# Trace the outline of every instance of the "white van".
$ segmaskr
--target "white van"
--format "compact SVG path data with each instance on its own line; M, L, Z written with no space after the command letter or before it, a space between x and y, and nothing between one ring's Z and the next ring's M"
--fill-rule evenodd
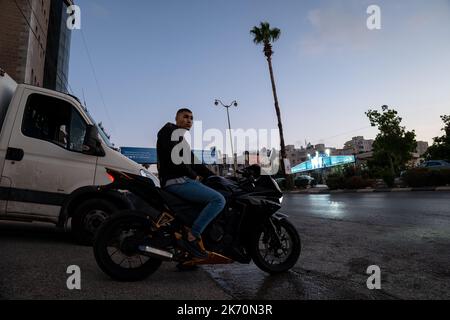
M66 231L70 220L71 230L79 242L90 243L97 228L106 217L117 210L137 207L131 195L127 193L99 191L96 186L110 183L105 167L142 175L147 177L159 186L159 180L149 172L114 149L102 130L98 129L96 124L79 100L70 95L29 85L18 84L0 68L0 170L1 174L0 187L0 220L11 220L28 222L37 221L53 223Z

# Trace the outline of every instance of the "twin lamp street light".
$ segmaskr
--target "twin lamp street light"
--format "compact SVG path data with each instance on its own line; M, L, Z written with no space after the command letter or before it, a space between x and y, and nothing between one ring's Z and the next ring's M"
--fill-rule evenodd
M236 100L232 101L231 103L227 105L222 102L221 100L217 99L215 99L215 103L214 101L215 106L219 106L219 104L223 107L225 107L227 111L227 115L229 131L230 139L231 146L232 156L234 160L233 162L234 166L234 176L236 176L237 166L237 161L236 156L234 152L233 141L231 131L231 127L229 113L229 108L233 106L237 108L238 104Z

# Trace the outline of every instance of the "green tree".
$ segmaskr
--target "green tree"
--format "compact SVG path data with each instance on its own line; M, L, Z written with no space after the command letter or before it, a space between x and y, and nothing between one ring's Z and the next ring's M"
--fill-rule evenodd
M441 129L446 133L440 137L436 137L433 139L433 143L428 149L424 156L425 160L446 160L450 161L450 115L444 115L440 117L444 123L444 128Z
M406 163L412 158L412 153L417 149L417 143L415 139L415 131L406 131L405 127L401 125L402 118L398 116L398 112L384 105L381 113L377 110L369 110L366 114L370 122L373 127L378 127L379 132L373 144L373 159L368 164L370 168L384 178L385 182L389 185L393 184L394 177L399 174L400 170L404 168Z
M286 178L286 187L290 190L293 186L293 180L291 175L286 175L285 170L284 159L286 159L286 153L283 130L280 110L278 100L275 82L272 65L272 60L271 58L273 54L272 43L279 39L281 33L280 29L276 28L270 28L270 24L267 22L261 22L259 27L255 26L253 28L250 32L253 36L253 40L255 44L263 44L263 51L268 63L273 94L276 113L277 115L280 138L281 165L281 170L283 174Z

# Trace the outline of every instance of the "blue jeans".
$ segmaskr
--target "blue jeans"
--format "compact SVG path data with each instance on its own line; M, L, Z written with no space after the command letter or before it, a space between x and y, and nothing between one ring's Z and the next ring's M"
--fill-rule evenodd
M207 226L223 209L226 203L225 198L218 192L206 186L197 180L189 179L184 183L169 185L164 189L190 202L206 205L194 222L191 231L194 236L198 238Z

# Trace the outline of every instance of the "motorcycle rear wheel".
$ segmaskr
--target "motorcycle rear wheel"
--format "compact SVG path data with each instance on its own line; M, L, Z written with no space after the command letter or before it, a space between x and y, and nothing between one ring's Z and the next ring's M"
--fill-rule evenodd
M280 220L272 219L257 230L252 238L250 246L250 250L253 261L260 269L271 274L276 274L286 272L294 266L298 260L301 250L301 242L300 237L295 227L286 219Z
M144 279L156 271L160 266L162 261L158 259L149 257L139 252L138 246L150 232L149 223L145 217L132 210L125 210L111 217L104 222L99 229L94 240L94 255L97 263L101 270L113 279L120 281L138 281Z

